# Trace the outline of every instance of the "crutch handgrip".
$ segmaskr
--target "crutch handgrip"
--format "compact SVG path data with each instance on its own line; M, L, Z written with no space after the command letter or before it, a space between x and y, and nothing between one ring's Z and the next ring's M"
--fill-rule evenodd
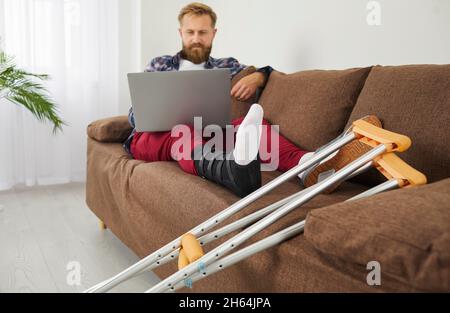
M406 187L418 185L423 185L427 183L427 179L426 176L409 165L400 158L394 153L386 153L381 156L375 160L375 166L384 176L390 180L395 178L398 182L400 187Z
M190 263L184 251L185 250L181 248L179 251L178 264L178 269L180 270L190 264Z
M190 263L191 263L197 260L203 256L204 254L203 250L199 242L195 236L189 233L185 235L184 235L181 240L181 246L184 253L189 262Z
M363 120L358 120L353 122L353 126L352 131L356 134L358 139L364 143L369 145L375 147L381 144L385 145L387 149L387 152L391 152L395 151L402 152L407 150L411 145L411 141L409 137L386 130L378 127L367 122Z

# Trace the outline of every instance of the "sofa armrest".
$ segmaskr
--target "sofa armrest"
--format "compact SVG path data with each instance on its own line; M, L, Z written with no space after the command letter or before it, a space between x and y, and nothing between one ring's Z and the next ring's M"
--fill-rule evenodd
M313 246L324 254L340 258L346 262L359 264L365 267L371 260L380 262L382 276L385 274L416 289L427 291L450 291L450 178L433 184L418 187L387 192L368 198L350 202L339 203L328 207L315 210L308 215L305 227L305 237Z
M132 128L128 121L128 116L118 116L116 117L107 118L95 121L88 125L87 129L87 133L89 137L97 141L102 142L106 142L110 143L117 142L124 142L130 134L132 130Z
M249 110L252 104L254 104L256 100L256 95L245 101L240 101L232 97L231 102L231 113L232 119L233 119L245 116ZM237 74L233 79L231 83L231 87L232 87L240 80L246 76L247 76L256 72L256 68L253 66L249 66Z

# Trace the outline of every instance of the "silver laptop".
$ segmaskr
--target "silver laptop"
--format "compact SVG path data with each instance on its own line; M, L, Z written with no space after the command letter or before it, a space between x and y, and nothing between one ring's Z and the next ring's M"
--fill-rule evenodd
M208 70L132 73L128 74L129 85L136 126L136 130L140 132L147 132L170 131L175 126L181 124L194 124L194 117L202 117L202 123L203 127L214 124L223 128L231 122L231 78L229 69L212 69Z

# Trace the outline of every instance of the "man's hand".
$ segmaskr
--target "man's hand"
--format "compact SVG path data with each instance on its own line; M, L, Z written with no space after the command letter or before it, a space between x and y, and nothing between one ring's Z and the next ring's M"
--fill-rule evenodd
M258 88L263 86L265 79L265 74L258 72L249 75L245 77L238 81L231 91L231 96L235 98L240 101L247 101L250 97L254 96Z

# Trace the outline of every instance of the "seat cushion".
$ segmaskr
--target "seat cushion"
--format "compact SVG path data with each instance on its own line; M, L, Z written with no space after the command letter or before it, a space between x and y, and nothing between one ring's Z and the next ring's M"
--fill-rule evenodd
M260 99L260 103L264 109L266 118L273 124L280 126L280 132L287 138L305 150L312 151L334 139L343 131L361 90L371 68L358 68L360 69L337 70L321 70L307 71L290 74L286 74L274 71L271 76Z
M449 209L450 197L450 178L433 184L383 193L373 197L356 201L337 204L312 211L308 216L305 229L305 235L308 241L324 254L340 258L344 261L356 264L365 265L372 260L380 262L382 275L388 276L416 288L431 291L450 291L450 213Z
M408 66L382 67L378 66L373 68L367 79L358 101L353 110L348 125L355 120L369 114L374 114L378 116L386 129L409 136L413 143L409 150L401 154L401 158L426 175L429 182L434 182L450 176L450 146L448 142L450 131L450 65L410 65ZM377 184L384 180L375 170L368 174L360 177L368 184Z

